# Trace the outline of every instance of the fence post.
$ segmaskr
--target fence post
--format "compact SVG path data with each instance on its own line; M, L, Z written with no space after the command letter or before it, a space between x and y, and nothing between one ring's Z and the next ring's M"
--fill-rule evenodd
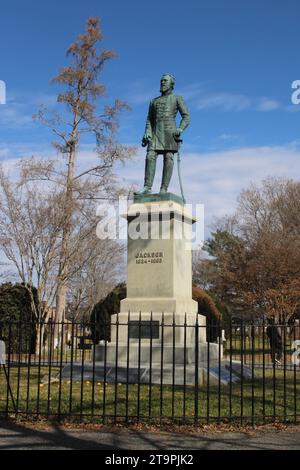
M198 418L199 412L198 408L199 390L199 326L198 315L197 313L195 328L195 391L194 402L195 400L194 407L194 422L197 426L198 422Z

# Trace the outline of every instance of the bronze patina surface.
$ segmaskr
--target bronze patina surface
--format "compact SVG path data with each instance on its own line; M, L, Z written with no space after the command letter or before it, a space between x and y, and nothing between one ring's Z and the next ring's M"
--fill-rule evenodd
M147 150L145 170L144 188L135 194L140 196L150 194L151 192L156 169L156 163L158 155L162 154L164 159L163 172L160 193L162 195L168 192L168 188L172 175L174 163L174 155L179 151L179 147L182 140L181 135L190 122L190 116L183 98L173 94L175 79L172 74L164 74L161 79L160 86L161 96L155 98L150 102L145 131L142 141L142 146L147 146ZM176 124L176 117L178 113L181 115L181 121L178 128Z

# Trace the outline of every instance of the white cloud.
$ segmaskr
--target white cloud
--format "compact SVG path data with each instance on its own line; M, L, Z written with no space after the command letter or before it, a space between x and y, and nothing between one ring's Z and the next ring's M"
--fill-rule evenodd
M213 85L210 83L199 82L188 85L179 90L178 93L185 97L186 100L193 100L196 108L202 110L218 109L222 111L232 111L255 110L261 112L266 112L275 110L280 108L285 109L279 101L268 97L251 97L243 93L237 93L226 91L222 91L218 90L212 91L207 88Z
M1 106L0 119L0 125L5 125L5 128L17 127L21 127L32 123L32 116L25 112L21 106L13 105L8 103L8 104Z
M251 107L251 99L245 95L241 94L236 94L224 92L218 92L214 93L206 94L199 98L196 104L197 109L203 110L208 109L219 108L224 111L240 111Z
M159 95L159 79L156 86L151 85L150 87L147 80L135 80L130 87L130 91L127 92L125 96L127 101L130 105L139 105L144 104L150 101L154 97Z
M251 182L259 183L268 176L292 178L300 180L300 142L292 142L287 145L281 146L243 147L236 149L203 153L182 151L181 171L186 200L194 204L201 203L205 204L205 216L206 236L208 233L209 227L214 217L230 213L235 210L237 197L242 189L248 187ZM146 150L140 148L136 157L124 165L119 164L115 171L125 186L133 188L139 188L143 186ZM20 157L33 154L41 155L41 151L28 153L29 144L12 148L4 145L0 147L0 158L8 170L13 174ZM81 148L78 160L78 171L83 170L97 161L92 146L86 145ZM158 192L161 180L163 158L159 156L157 162L157 170L153 188L153 192ZM175 160L173 176L169 190L179 195L180 192L177 173L177 164ZM57 157L49 147L44 149L43 155Z
M200 202L205 204L206 219L208 223L216 216L221 216L234 211L237 197L242 189L249 186L250 182L258 183L268 176L283 177L300 179L300 172L299 165L300 151L289 145L280 147L265 147L243 148L228 151L202 154L192 154L184 156L183 167L183 179L186 183L187 198L195 203ZM184 165L185 160L188 164Z
M33 106L38 107L42 105L48 107L53 107L57 105L57 95L48 93L39 92L30 98L30 102Z
M220 135L219 138L221 140L227 141L231 140L235 140L239 138L239 135L235 134L230 134L224 133Z
M206 83L202 82L197 82L199 83L193 83L185 86L179 89L179 90L175 92L183 96L187 100L195 99L201 95L205 92L205 89Z
M0 159L6 159L8 156L8 149L6 148L0 148Z
M201 203L205 204L205 214L206 236L213 218L225 215L235 210L237 198L241 190L249 186L250 182L258 183L269 176L300 179L300 169L299 164L300 150L294 143L284 146L247 147L225 151L218 151L210 153L182 153L181 169L186 201L194 204ZM144 175L145 153L141 150L135 160L120 168L119 173L123 180L128 186L133 185L142 188ZM153 188L154 192L159 191L162 171L162 157L158 157L156 177ZM173 178L169 189L176 194L180 194L176 165L175 161Z
M266 112L275 110L280 108L281 106L281 105L278 101L263 97L258 100L258 103L256 109L259 111Z
M7 96L7 100L6 104L1 106L0 111L0 125L5 126L5 129L18 128L20 127L34 125L32 117L32 114L36 113L40 106L43 105L52 109L57 103L56 95L39 92L32 94L23 94L11 91Z
M251 109L262 112L274 111L275 110L281 108L281 103L275 100L265 97L251 98L243 94L238 94L223 92L217 92L215 93L205 93L198 98L196 105L197 109L204 110L208 109L213 109L217 108L223 111L241 111Z
M54 148L43 142L38 141L22 143L22 142L17 143L5 142L5 141L0 143L0 160L5 161L3 160L19 159L23 158L30 157L34 155L41 157L45 157L49 155L49 154L54 155Z

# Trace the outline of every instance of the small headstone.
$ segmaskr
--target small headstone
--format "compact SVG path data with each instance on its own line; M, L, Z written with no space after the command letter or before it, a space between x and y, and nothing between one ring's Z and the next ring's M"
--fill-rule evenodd
M6 351L5 344L3 340L0 340L0 365L5 365L6 363Z
M50 377L50 381L49 378L49 377L50 376L46 375L41 379L41 384L46 385L44 384L48 384L51 383L49 384L58 383L59 381L59 375L56 377Z

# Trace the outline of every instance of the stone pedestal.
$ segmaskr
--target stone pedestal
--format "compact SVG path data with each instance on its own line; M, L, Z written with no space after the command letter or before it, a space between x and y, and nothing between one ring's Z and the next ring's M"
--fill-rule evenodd
M146 328L151 326L151 319L153 325L157 324L156 338L152 333L152 345L159 347L162 341L165 346L174 344L178 347L192 347L195 343L195 325L198 320L200 327L199 341L206 341L205 317L197 315L198 305L192 298L192 255L191 246L193 217L179 201L170 194L167 200L155 200L155 196L148 196L149 200L142 203L134 202L128 209L126 216L128 224L127 294L127 298L121 301L121 312L119 316L120 322L128 320L128 312L130 312L130 322L137 322L141 319L143 323L142 341L144 347L148 342ZM119 341L126 341L128 328L119 331ZM115 326L112 330L112 340L115 340Z
M198 313L198 305L192 298L192 226L195 221L176 195L164 195L164 201L157 195L143 197L144 202L135 201L129 208L125 216L128 222L127 298L121 301L120 314L112 316L111 335L111 342L106 345L98 345L96 349L96 361L103 361L112 366L136 368L141 367L149 368L149 358L154 371L163 368L190 366L192 370L195 366L197 353L199 363L206 363L208 355L212 359L217 360L220 346L206 343L206 318Z
M180 203L170 200L166 201L146 202L142 204L135 203L130 206L126 215L128 222L128 251L127 274L127 298L121 302L121 312L141 312L142 316L151 312L161 314L162 312L179 315L189 314L189 320L194 314L194 322L197 311L197 303L192 300L192 254L191 249L192 225L195 221L190 213Z

